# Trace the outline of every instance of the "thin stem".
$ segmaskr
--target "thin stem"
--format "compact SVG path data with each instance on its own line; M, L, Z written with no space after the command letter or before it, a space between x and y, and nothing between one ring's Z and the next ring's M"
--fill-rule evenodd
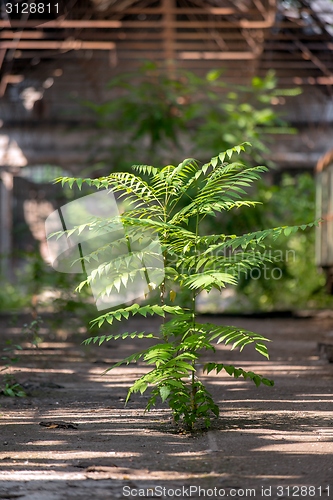
M191 384L192 410L196 412L197 408L195 397L196 393L195 380L196 364L194 359L192 363L193 370L191 376ZM196 312L196 293L193 289L192 298L192 307L191 305L192 313L192 334L195 330ZM196 221L195 226L195 243L194 247L195 257L197 257L197 246L199 230L199 212L197 207ZM198 187L197 189L196 191L198 191ZM197 188L197 181L196 186Z
M160 286L160 302L161 306L163 306L165 301L165 289L166 291L165 282L165 276ZM163 206L164 218L164 222L166 225L167 221L167 207L166 202L164 208ZM167 252L166 248L163 252L163 264L165 270L166 264L166 260ZM167 233L166 230L163 234L165 247L166 246L167 248ZM169 341L168 340L167 334L165 332L163 328L163 337L165 342ZM164 315L162 318L163 327L165 325L166 319Z

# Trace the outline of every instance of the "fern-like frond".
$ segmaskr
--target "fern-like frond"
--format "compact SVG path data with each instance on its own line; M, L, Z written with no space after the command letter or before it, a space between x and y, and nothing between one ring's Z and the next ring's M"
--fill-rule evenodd
M188 183L184 186L184 190L187 190L193 187L193 185L207 176L213 172L216 168L224 164L226 156L230 160L234 153L240 154L243 151L245 151L245 145L251 146L251 143L245 142L232 148L226 151L220 153L215 157L211 158L211 160L203 165L202 167L197 170L192 178L189 179Z
M220 193L216 195L212 193L200 199L197 199L181 210L169 221L173 224L180 223L188 223L188 221L191 217L211 215L214 216L218 213L224 211L229 211L235 208L248 207L254 207L262 203L249 200L233 200L228 197L223 197Z
M134 209L130 210L126 210L126 216L130 218L142 219L143 218L149 219L156 218L160 219L158 220L163 220L164 216L164 214L160 207L156 205L150 204L149 206L145 203L141 203L143 204L136 204Z
M97 188L98 189L103 188L103 187L107 189L108 188L108 184L105 178L96 179L86 178L78 178L63 176L65 177L59 177L54 180L54 184L59 183L61 183L62 187L66 185L67 185L71 190L75 184L81 191L83 184L87 184L89 186L93 186Z
M185 194L187 201L191 199L188 188L188 184L195 176L198 170L198 165L196 160L192 158L189 158L180 163L174 170L170 176L169 182L172 184L173 190L171 193L176 198L170 201L170 196L168 200L167 199L169 212L171 212L177 203L179 203L181 199Z
M294 226L283 226L274 228L245 234L241 236L231 235L226 236L222 234L222 242L214 244L203 253L209 254L209 253L223 250L230 248L234 250L240 247L244 250L249 246L254 246L259 245L265 239L270 237L274 240L283 234L287 236L298 231L300 229L304 231L306 228L310 228L319 224L319 220L306 224Z
M249 379L253 381L257 387L262 383L263 384L270 387L274 386L274 381L266 378L262 376L251 371L246 371L241 368L237 368L232 365L227 365L220 363L208 362L210 363L205 364L203 369L204 373L206 370L207 374L215 370L218 375L224 369L228 375L238 378L241 376L246 380Z
M152 333L140 332L135 332L137 331L133 332L127 332L120 334L114 334L97 336L93 336L86 339L82 342L83 344L88 345L92 343L94 344L98 344L99 346L104 342L106 342L112 340L117 340L119 339L124 340L128 338L132 339L137 338L151 338L158 339L159 337Z
M132 169L142 175L150 176L154 175L153 176L157 175L160 170L161 169L150 165L132 165Z
M243 188L249 187L254 181L258 180L263 172L267 171L267 168L262 166L248 167L239 162L238 162L226 165L221 165L209 175L206 177L204 185L200 192L199 197L205 197L207 193L212 194L212 193L216 194L220 191L220 194L228 193L229 196L233 198L239 198L247 193Z
M163 317L167 314L176 315L184 314L185 310L179 306L161 305L151 305L141 306L135 303L125 308L118 308L114 311L110 311L98 317L91 321L91 325L92 327L96 325L100 327L106 322L112 324L115 319L120 321L124 318L127 319L132 316L139 314L145 317L149 314L150 315L156 314Z
M207 323L200 326L211 341L216 340L217 344L223 342L225 345L232 344L231 350L238 348L241 352L246 345L254 343L255 350L256 350L265 357L269 359L268 349L264 342L270 342L270 340L259 334L241 328L230 326L219 326Z
M172 179L178 181L183 181L189 178L191 179L194 174L198 171L198 165L197 161L193 158L188 158L179 163L179 164L174 171L172 175Z
M198 255L182 256L179 257L179 261L177 265L179 268L184 267L190 269L194 269L197 273L200 269L202 272L206 271L225 270L229 273L233 274L233 271L244 270L255 267L259 267L265 263L271 262L270 256L258 251L246 252L237 251L228 256L226 251L226 255L202 254Z
M112 191L117 192L124 192L124 196L126 193L126 201L131 203L139 200L149 205L153 203L161 205L159 198L153 187L148 185L148 183L143 180L139 177L135 175L130 173L117 172L109 175L106 179L108 183L108 187L112 189Z
M207 271L205 272L191 275L191 276L185 279L183 283L185 287L187 287L192 290L200 290L198 289L209 291L214 287L220 290L228 284L237 285L237 279L231 274L214 271Z
M184 207L177 212L170 221L171 224L187 223L188 219L195 216L208 214L215 215L215 213L243 206L255 206L258 202L239 199L247 193L243 188L248 186L260 177L260 174L267 169L264 167L246 167L240 163L235 163L228 165L221 164L208 175L204 180L195 197Z
M56 179L54 183L61 182L63 187L66 183L71 189L75 183L81 190L83 184L85 183L90 186L93 186L99 189L103 188L112 190L112 192L122 192L126 197L127 204L134 204L140 201L149 205L153 203L161 205L160 201L153 188L140 177L128 172L115 172L106 177L102 177L95 179L86 178L86 179L79 178L61 177Z

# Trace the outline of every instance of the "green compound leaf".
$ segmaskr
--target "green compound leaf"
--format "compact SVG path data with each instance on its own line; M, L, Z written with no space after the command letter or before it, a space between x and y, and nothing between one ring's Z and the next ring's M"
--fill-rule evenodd
M261 383L270 387L274 386L274 381L266 378L262 376L251 371L246 371L241 368L237 368L232 365L227 365L220 363L215 363L211 362L204 365L203 371L209 373L215 370L217 374L223 370L231 376L238 378L241 376L246 380L249 379L253 381L258 388Z
M179 315L184 313L183 309L179 306L173 306L165 305L161 306L155 305L140 306L139 304L132 304L131 306L124 308L119 308L115 311L111 311L98 317L91 321L91 327L96 326L101 327L105 322L112 324L115 319L119 321L123 318L128 319L130 315L135 316L133 315L139 314L145 317L148 315L152 315L157 314L164 317L166 313L174 315Z
M88 345L91 343L98 343L100 346L103 342L113 340L117 340L119 339L124 340L127 338L132 338L130 339L139 338L153 338L157 339L160 338L152 333L140 332L124 332L126 333L118 334L114 334L98 336L94 336L86 339L82 342L83 344Z

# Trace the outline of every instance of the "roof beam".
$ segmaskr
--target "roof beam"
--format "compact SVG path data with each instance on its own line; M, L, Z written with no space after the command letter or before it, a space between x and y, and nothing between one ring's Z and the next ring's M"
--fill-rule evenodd
M195 51L188 52L190 51L179 52L178 57L180 59L185 59L189 60L192 59L196 59L227 60L252 60L256 58L255 54L251 52L217 52L219 51L213 52L201 51L193 52Z
M6 55L6 50L8 50L4 48L0 48L0 70L1 68L3 63Z
M8 84L16 84L21 82L25 79L23 75L19 75L11 74L7 73L2 76L0 84L0 99L4 95Z
M119 43L133 42L138 41L144 42L153 41L162 41L163 37L163 31L153 33L143 32L106 32L85 30L80 34L86 39L90 38L96 41L111 41ZM0 40L10 40L21 39L42 40L63 39L63 33L60 31L47 32L37 29L35 30L24 30L19 32L7 30L0 31ZM293 51L295 46L292 42L296 39L294 34L285 34L279 38L279 37L269 35L265 37L266 42L270 42L270 50ZM183 40L198 42L202 40L207 40L216 43L214 36L221 35L219 31L212 32L199 32L184 33L174 32L175 45ZM333 51L333 42L323 40L319 37L302 37L302 41L310 39L310 43L306 43L306 47L312 50L324 50ZM236 43L240 41L246 43L241 31L223 33L223 39L233 41Z
M5 30L0 32L0 39L10 39L10 40L26 38L24 39L42 39L47 37L45 32L41 31L16 31L18 32L7 30Z
M170 9L170 13L175 14L206 14L226 16L229 15L234 15L239 13L237 9L231 8L212 7L207 5L207 6L200 8L192 7L194 8L188 8L178 7L180 8L172 7ZM135 15L144 14L149 15L153 15L155 14L160 15L164 13L164 9L162 6L150 8L151 7L142 8L138 7L125 9L127 10L123 12L123 15L128 15L126 14ZM112 15L112 11L112 10L108 12ZM120 13L119 10L113 12Z
M72 29L81 28L101 28L99 29L108 28L119 28L123 26L123 22L112 20L72 20L56 19L58 20L46 21L41 20L38 26L38 29L45 28L74 28ZM6 20L0 20L0 28L32 28L36 27L36 21L31 21L11 20L10 22Z
M113 29L122 28L153 28L159 29L163 28L163 20L154 22L152 27L152 21L136 21L96 20L65 20L59 19L51 21L40 21L38 28L86 28L115 28ZM174 28L218 28L231 28L235 27L259 29L271 28L274 24L271 19L263 21L253 21L244 19L239 20L221 21L217 20L209 21L202 20L194 21L182 21L174 20L173 23ZM35 27L35 21L28 21L13 20L10 22L6 20L0 20L0 28L24 28ZM280 23L278 27L292 27L294 23L287 22L285 23Z
M86 49L97 50L113 50L116 48L116 44L113 42L108 42L84 41L76 39L75 40L53 41L54 40L40 41L30 41L20 40L4 41L0 41L0 49L31 49L42 50L46 49L59 50L82 50Z

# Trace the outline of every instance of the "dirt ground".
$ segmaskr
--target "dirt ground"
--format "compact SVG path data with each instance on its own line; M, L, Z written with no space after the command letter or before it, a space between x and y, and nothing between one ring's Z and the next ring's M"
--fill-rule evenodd
M22 345L23 349L13 374L29 394L26 398L0 397L0 499L45 500L140 498L285 498L333 498L333 364L319 356L317 342L333 342L333 315L326 313L312 317L290 318L234 318L220 317L207 319L222 324L242 326L268 336L273 341L270 346L271 360L267 361L249 346L241 353L219 346L214 359L255 371L276 381L274 387L256 387L252 382L211 375L204 377L212 394L219 405L221 414L208 432L199 432L193 436L175 431L167 408L164 404L147 414L143 412L147 396L135 396L125 408L124 401L129 383L146 369L140 363L118 368L104 376L100 374L114 362L142 347L142 340L105 344L101 347L80 345L87 335L82 329L71 335L63 327L54 327L49 316L45 318L41 334L43 341L37 349L22 340L22 325L28 318L5 316L0 319L0 349L4 347L6 338ZM154 319L131 320L130 328L140 330L158 328ZM46 421L63 421L77 424L77 428L49 428L39 424ZM129 330L128 323L120 326L123 332Z

